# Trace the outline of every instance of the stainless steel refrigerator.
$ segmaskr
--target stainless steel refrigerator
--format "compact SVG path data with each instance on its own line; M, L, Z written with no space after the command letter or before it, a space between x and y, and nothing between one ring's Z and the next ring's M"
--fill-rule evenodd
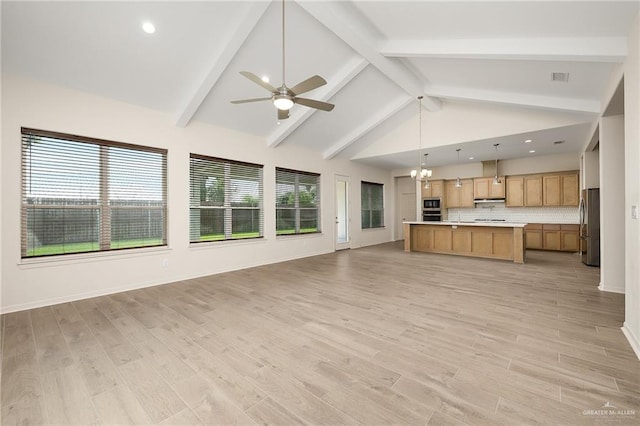
M594 266L600 266L600 221L599 198L599 188L588 189L582 190L579 213L580 213L580 246L582 258L582 262L587 265Z

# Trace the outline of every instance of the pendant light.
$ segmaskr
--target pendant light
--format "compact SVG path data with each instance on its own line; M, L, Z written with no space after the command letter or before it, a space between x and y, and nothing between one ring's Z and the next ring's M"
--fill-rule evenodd
M413 169L410 174L411 178L421 181L427 178L428 175L430 175L430 171L422 167L422 102L423 96L418 96L417 98L419 101L419 150L418 165L417 169Z
M498 185L502 183L498 176L498 148L499 144L497 143L495 144L494 144L496 156L495 163L495 175L493 180L493 184L496 185Z
M458 176L456 179L455 186L456 188L460 188L462 187L462 183L460 178ZM459 147L457 150L456 148L457 156L457 162L459 166L459 154L461 150Z
M428 179L430 176L431 178L431 170L428 170L427 165L427 159L428 153L425 153L424 156L424 161L422 165L424 166L424 168L426 171L427 172L424 179L424 189L430 189L430 183Z

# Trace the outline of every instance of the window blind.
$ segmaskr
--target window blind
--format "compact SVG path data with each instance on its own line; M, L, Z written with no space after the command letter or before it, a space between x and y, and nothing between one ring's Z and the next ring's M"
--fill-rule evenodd
M362 229L375 228L384 227L384 213L383 190L383 185L381 184L361 181L361 205L362 215L361 219L362 225Z
M167 245L166 221L167 213L166 197L167 151L165 150L54 132L22 128L22 245L22 258Z
M283 235L311 233L320 232L320 174L276 168L276 235Z
M263 166L259 165L191 154L190 161L190 242L194 243L237 239L258 238L263 237Z

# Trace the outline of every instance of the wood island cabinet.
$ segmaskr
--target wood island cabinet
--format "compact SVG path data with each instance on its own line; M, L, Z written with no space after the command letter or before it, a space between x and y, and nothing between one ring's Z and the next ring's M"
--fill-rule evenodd
M472 179L461 179L462 187L458 188L455 186L456 180L445 181L445 189L444 208L453 208L474 207L474 187Z
M493 178L489 177L485 178L473 178L474 188L474 198L479 199L486 199L505 198L505 177L500 177L500 184L493 184Z
M423 184L421 184L422 190L421 189L422 194L422 198L442 198L444 194L444 180L434 180L429 182L430 186L428 189L425 189Z
M579 225L569 224L537 224L531 223L526 225L525 230L525 247L528 249L535 249L574 252L579 251Z

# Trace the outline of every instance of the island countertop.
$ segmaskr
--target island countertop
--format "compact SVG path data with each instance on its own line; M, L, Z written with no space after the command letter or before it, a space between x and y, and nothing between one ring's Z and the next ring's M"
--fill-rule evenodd
M525 257L524 234L525 223L487 222L462 222L452 221L438 222L404 221L403 225L404 239L404 249L407 253L412 251L489 258L493 259L510 260L516 263L524 263Z
M414 221L406 221L402 224L417 225L438 225L453 226L451 225L460 226L466 226L489 227L518 228L523 228L528 224L524 223L516 223L497 221L489 221L469 222L447 221L436 222Z

